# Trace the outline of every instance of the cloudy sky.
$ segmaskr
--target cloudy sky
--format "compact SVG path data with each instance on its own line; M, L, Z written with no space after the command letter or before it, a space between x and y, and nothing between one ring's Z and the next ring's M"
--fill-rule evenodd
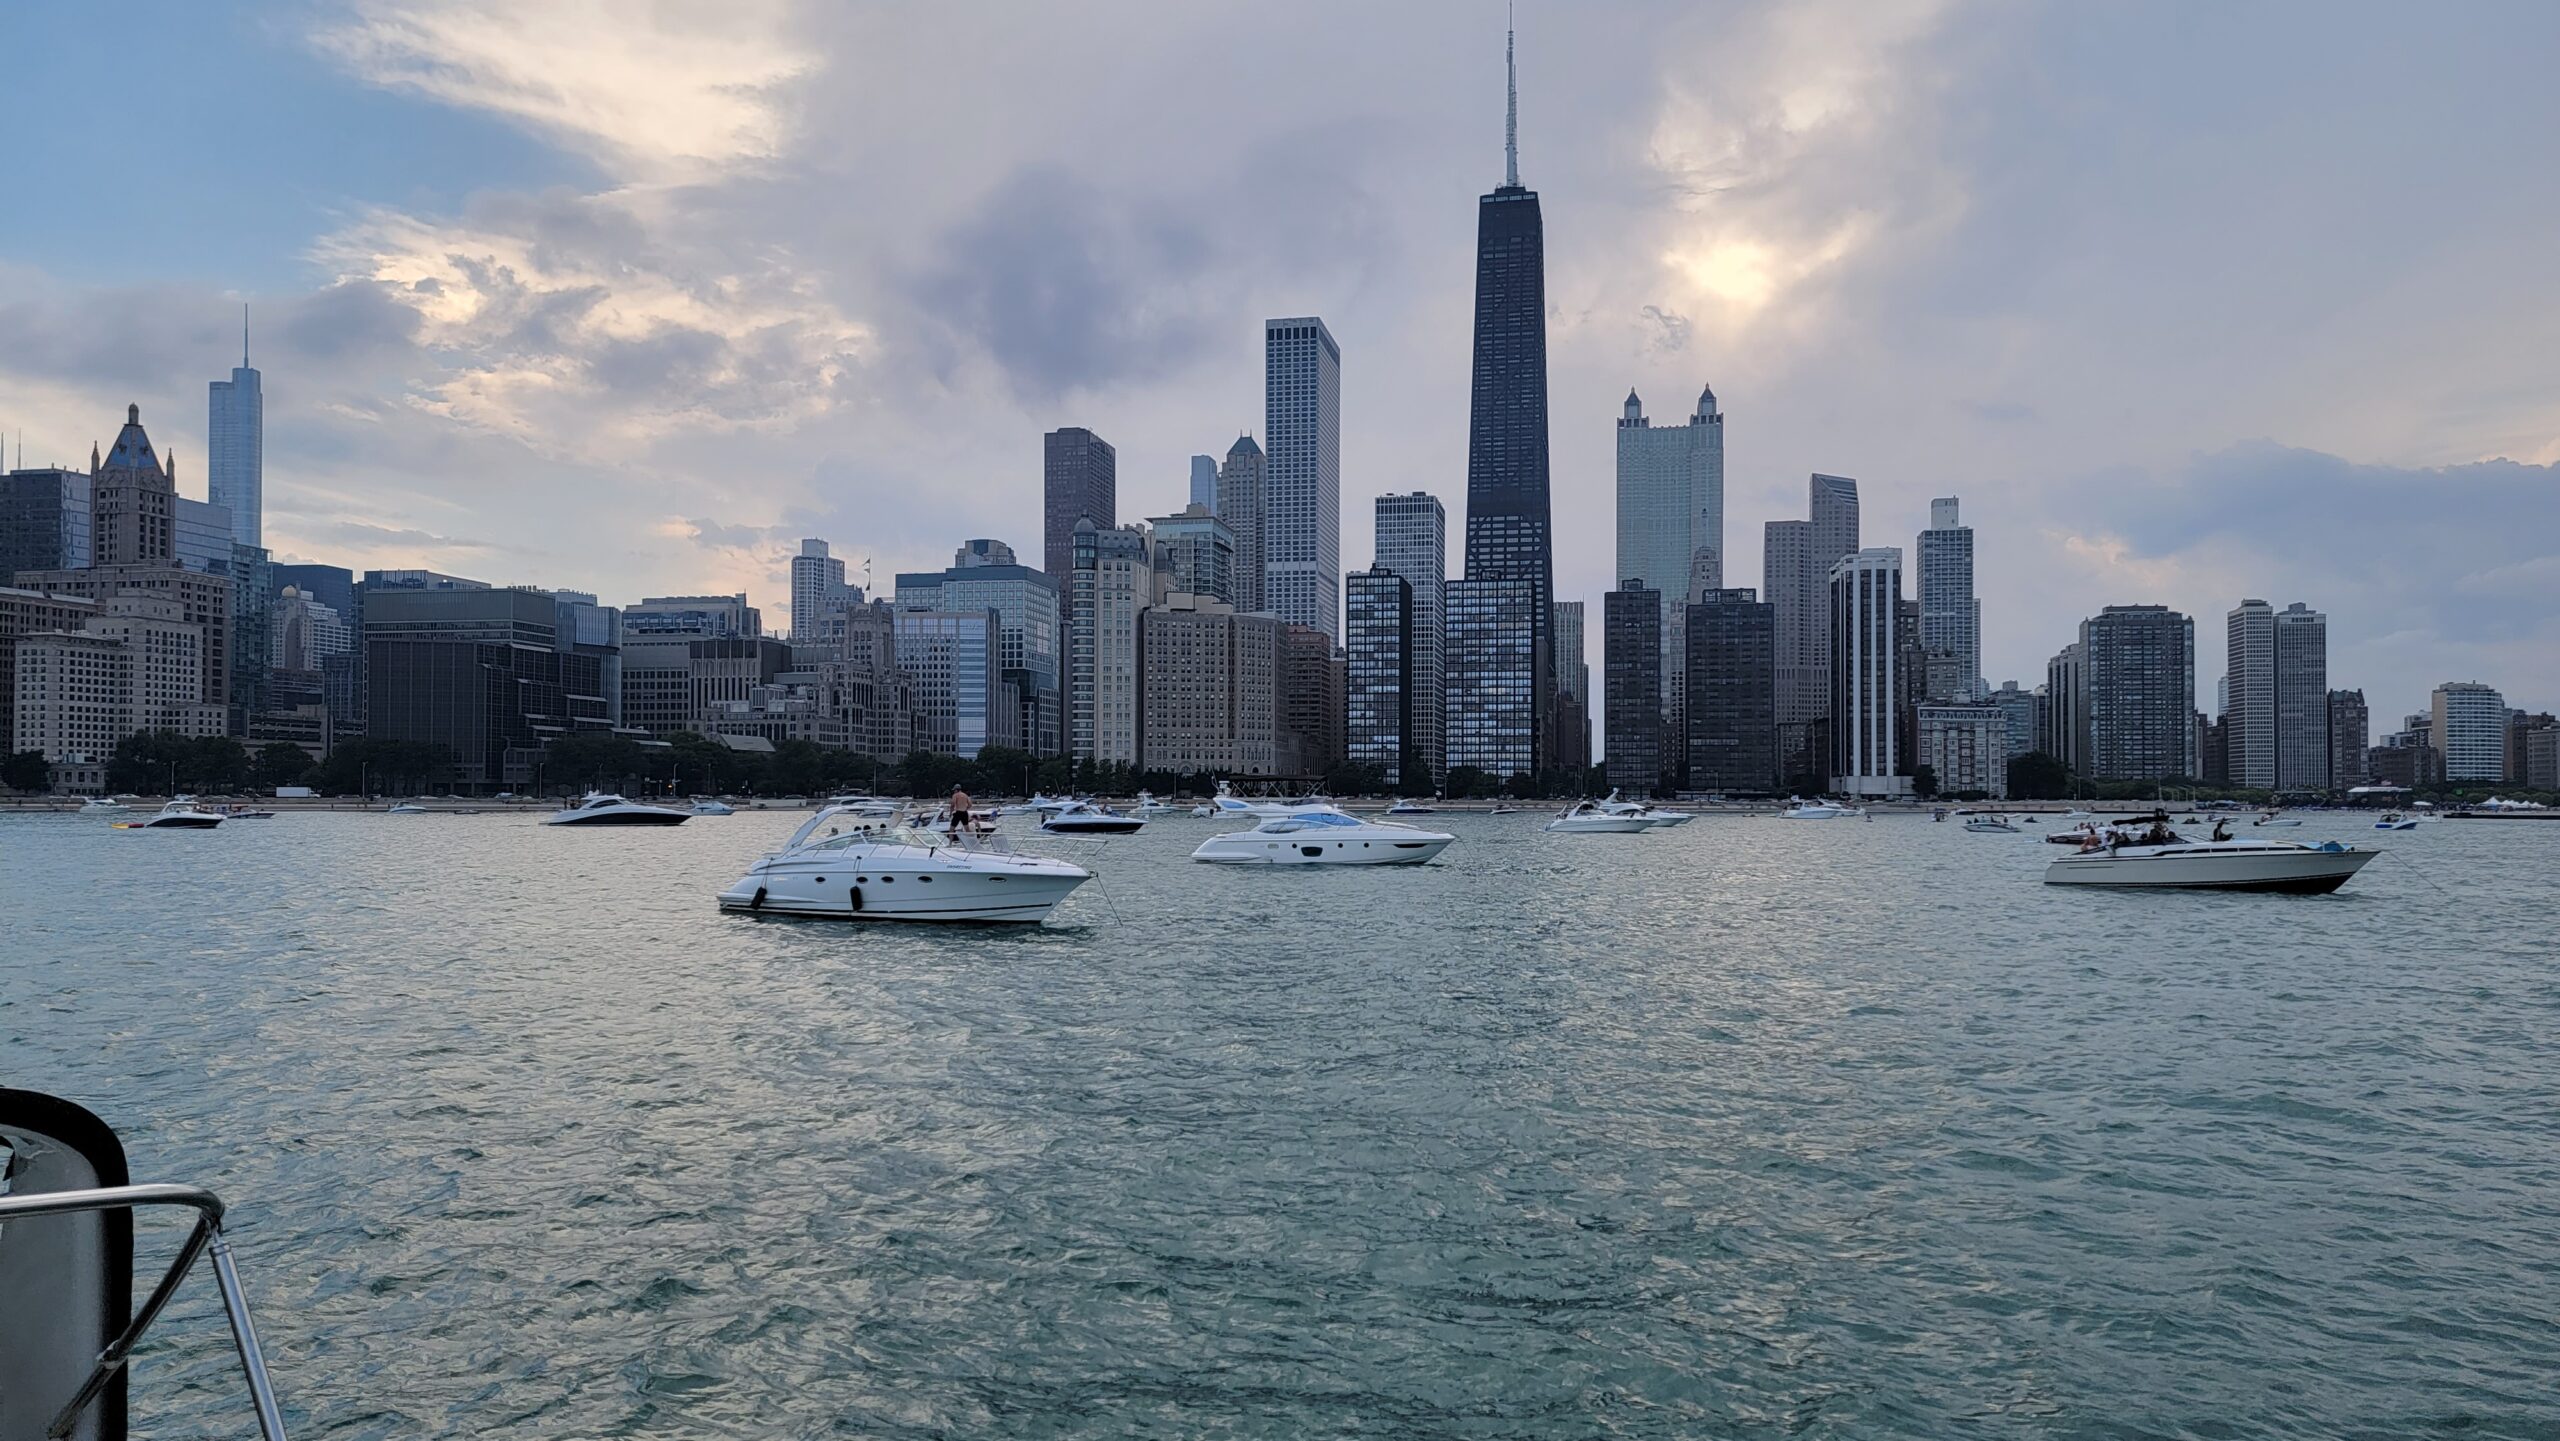
M1502 7L1483 4L869 6L777 0L317 0L268 6L16 6L0 33L23 92L0 156L0 422L31 463L82 460L132 400L200 495L206 384L236 362L238 302L252 301L267 392L268 540L285 557L594 589L608 598L747 588L781 625L786 554L811 534L878 572L941 565L961 538L990 534L1037 555L1040 432L1082 423L1118 446L1124 519L1179 506L1191 456L1260 426L1259 321L1319 313L1344 346L1344 560L1365 564L1375 494L1425 487L1462 512L1474 198L1500 179ZM1978 534L1987 672L2032 683L2079 618L2106 603L2165 602L2199 616L2204 694L2221 671L2221 616L2245 595L2329 612L2332 684L2365 687L2379 724L2449 677L2490 680L2519 704L2560 705L2560 5L1522 3L1522 178L1545 197L1559 595L1595 599L1611 583L1613 420L1630 385L1672 419L1711 381L1728 412L1728 583L1757 582L1761 522L1802 513L1808 471L1859 477L1867 543L1910 545L1932 495L1959 495Z

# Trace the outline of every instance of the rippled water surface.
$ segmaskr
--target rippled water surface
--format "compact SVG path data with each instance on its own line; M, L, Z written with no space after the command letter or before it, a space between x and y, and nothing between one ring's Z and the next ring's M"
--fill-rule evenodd
M118 832L87 817L0 816L0 1080L79 1098L124 1132L137 1179L206 1183L233 1201L241 1260L297 1435L744 1436L2545 1436L2560 1434L2560 967L2552 947L2560 823L2448 822L2393 836L2317 821L2292 836L2379 841L2390 852L2336 896L2098 895L2037 885L2049 846L1917 820L1815 824L1719 817L1644 837L1543 835L1537 816L1439 818L1461 841L1420 871L1234 870L1187 862L1212 822L1162 820L1134 839L1043 841L1102 872L1044 929L916 930L721 916L710 897L798 819L750 812L662 832L546 830L525 817L296 814L208 833ZM254 1434L204 1281L136 1372L138 1434Z

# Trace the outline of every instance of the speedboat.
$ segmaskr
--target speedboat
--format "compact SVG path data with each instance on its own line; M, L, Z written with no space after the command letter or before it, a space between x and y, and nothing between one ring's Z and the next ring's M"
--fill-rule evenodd
M225 804L219 808L220 813L228 820L262 820L275 818L278 814L275 810L261 808L254 806L234 806Z
M1354 865L1409 865L1427 863L1455 840L1454 836L1394 822L1362 819L1333 808L1299 810L1291 814L1264 818L1252 829L1224 833L1205 842L1192 853L1195 861L1237 864Z
M1415 799L1407 798L1398 800L1385 810L1384 814L1392 816L1436 814L1436 808Z
M1000 837L962 836L885 823L852 807L828 806L808 820L782 848L757 860L739 880L717 896L725 911L858 920L1038 923L1092 874L1086 869L1061 860L1015 854Z
M1519 814L1522 808L1504 804L1496 804L1485 813L1494 816Z
M2002 832L2017 833L2020 829L1999 814L1986 813L1973 815L1964 824L1965 829L1972 832Z
M226 818L222 812L202 806L191 797L181 796L172 799L159 812L145 820L116 822L117 828L136 829L148 828L207 829L218 827Z
M2299 828L2303 822L2298 818L2285 817L2279 812L2270 811L2251 822L2256 827Z
M1142 819L1125 815L1106 807L1083 801L1074 801L1047 816L1041 823L1041 829L1054 834L1115 835L1134 833L1146 824Z
M629 801L618 795L591 791L578 805L564 809L544 819L543 824L555 826L587 826L632 825L671 826L680 824L691 817L690 811Z
M1653 823L1641 816L1613 814L1594 801L1584 800L1562 811L1543 828L1550 832L1572 834L1611 833L1639 833L1653 828Z
M1599 804L1604 811L1614 815L1632 816L1645 820L1651 827L1670 828L1695 819L1693 814L1660 807L1648 801L1629 802L1623 799L1619 790L1614 789Z
M424 814L429 812L429 808L423 805L412 802L399 802L387 808L386 814Z
M1845 807L1826 801L1805 802L1797 799L1786 809L1780 813L1781 818L1796 820L1827 820L1857 818L1862 813L1854 808Z
M2314 847L2296 842L2253 839L2187 840L2173 835L2167 843L2114 845L2050 861L2043 880L2049 884L2282 892L2316 894L2333 892L2381 852L2360 850L2332 841Z
M865 817L887 819L896 816L901 808L898 801L862 794L845 794L831 797L821 803L821 808L841 808Z
M2417 822L2398 813L2386 813L2375 822L2373 828L2378 830L2393 831L2415 830Z
M85 800L77 809L77 814L122 815L130 809L120 801L104 796L93 796Z
M735 814L734 808L715 798L706 797L694 800L690 807L691 814L698 815L727 816Z
M1023 807L1045 818L1054 815L1080 803L1072 797L1051 798L1035 791L1024 803Z
M1177 813L1176 807L1158 800L1148 791L1140 790L1131 812L1143 820Z
M1340 809L1328 800L1317 798L1294 802L1269 800L1245 801L1234 796L1228 783L1222 780L1217 783L1214 794L1204 810L1195 810L1195 815L1205 814L1234 817L1275 818L1298 814L1334 812Z

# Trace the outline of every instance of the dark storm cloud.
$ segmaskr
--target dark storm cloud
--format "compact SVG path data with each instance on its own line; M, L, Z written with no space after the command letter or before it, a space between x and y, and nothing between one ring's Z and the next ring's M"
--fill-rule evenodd
M1068 392L1160 377L1197 355L1221 317L1209 296L1190 293L1214 254L1208 234L1189 219L1112 199L1056 166L1037 166L1015 171L939 237L936 260L917 279L916 296L932 317L994 361L1025 400L1051 399Z

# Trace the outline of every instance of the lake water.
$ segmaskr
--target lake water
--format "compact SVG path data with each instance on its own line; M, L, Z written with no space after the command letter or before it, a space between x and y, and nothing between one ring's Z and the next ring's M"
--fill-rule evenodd
M1413 871L1238 870L1186 860L1212 822L1167 819L1126 840L1037 839L1101 872L1046 928L931 930L724 917L711 896L802 817L749 812L661 831L543 829L527 817L300 814L203 833L119 832L92 818L0 816L0 1079L80 1099L124 1133L136 1179L201 1182L221 1194L296 1436L1253 1437L2560 1435L2560 980L2552 945L2560 824L2451 822L2384 836L2344 819L2286 834L2381 844L2390 852L2333 897L2095 894L2036 883L2052 846L1945 825L1716 818L1640 837L1543 835L1539 816L1434 818L1461 839L1436 865ZM255 1434L204 1277L136 1367L136 1435Z

